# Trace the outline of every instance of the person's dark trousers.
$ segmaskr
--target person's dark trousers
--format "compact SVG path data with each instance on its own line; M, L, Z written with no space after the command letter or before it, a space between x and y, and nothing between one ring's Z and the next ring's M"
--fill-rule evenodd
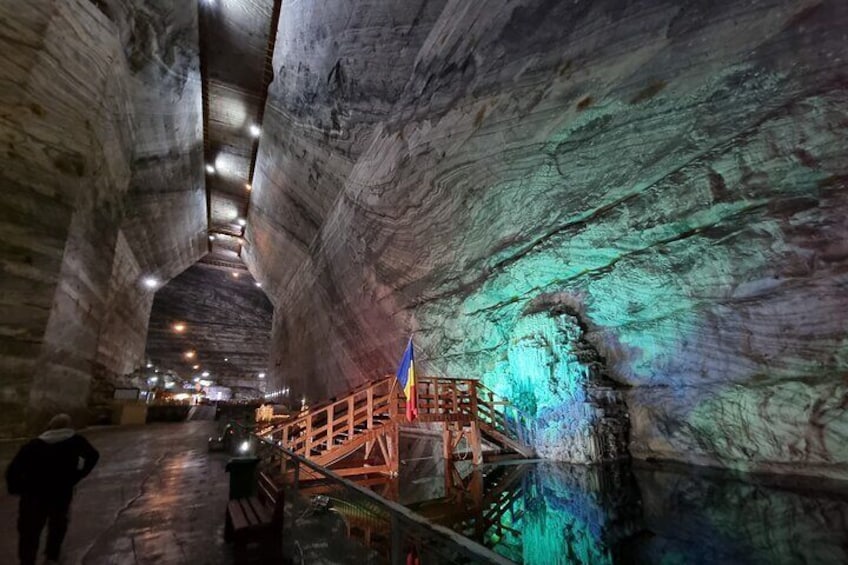
M19 537L19 556L21 565L35 565L41 534L46 523L48 530L45 552L47 560L58 560L60 551L68 526L68 515L73 491L49 496L27 495L22 496L20 501L18 525Z

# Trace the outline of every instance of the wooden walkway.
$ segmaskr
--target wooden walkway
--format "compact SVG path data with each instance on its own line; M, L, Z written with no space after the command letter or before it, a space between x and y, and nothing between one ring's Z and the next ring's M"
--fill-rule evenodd
M391 376L355 389L346 396L315 407L281 424L258 430L259 435L286 447L295 453L344 476L361 475L378 473L397 475L399 462L398 443L399 428L405 424L405 401L395 378ZM516 419L507 415L509 403L475 380L423 377L417 381L418 403L418 422L442 424L445 459L452 459L464 438L471 450L473 463L480 464L484 461L483 440L498 447L500 453L511 453L527 458L536 456Z

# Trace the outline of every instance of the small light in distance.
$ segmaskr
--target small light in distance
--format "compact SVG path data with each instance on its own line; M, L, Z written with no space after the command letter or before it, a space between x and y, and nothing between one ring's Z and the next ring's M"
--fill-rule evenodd
M194 370L198 370L200 367L200 365L196 364L192 366L193 371Z
M173 325L173 330L178 333L182 333L186 330L186 326L184 323L178 322Z
M246 183L245 186L245 187L247 191L251 191L252 189L252 185L250 183Z
M205 168L206 168L206 172L210 174L214 174L216 171L215 167L213 165L209 164L207 164Z
M264 372L260 372L258 375L258 378L263 379L265 378L266 374Z
M250 444L249 441L244 441L240 446L239 450L243 453L244 453L248 452L250 448Z
M175 383L173 382L167 382L164 384L165 388L173 388Z
M262 286L261 282L255 282L255 286L258 287L262 287Z
M153 364L151 363L147 363L146 366L146 368L153 368Z
M201 374L202 377L209 377L210 373L207 371L203 371Z
M239 273L237 272L232 272L232 276L235 278L239 278Z
M155 289L159 284L159 282L157 278L150 276L143 278L143 285L147 288L151 289Z
M250 133L253 137L258 138L261 134L261 129L258 125L254 124L252 124L249 129Z
M192 350L191 350L184 352L184 357L187 359L192 359L196 356L196 352Z
M149 380L150 383L154 383L158 382L158 377L156 376L152 377Z
M229 358L224 358L225 363L226 362L229 362Z
M238 218L237 222L240 226L244 227L246 224L247 223L245 219L243 218Z
M214 235L209 235L208 238L210 241L214 241L216 238L216 236Z

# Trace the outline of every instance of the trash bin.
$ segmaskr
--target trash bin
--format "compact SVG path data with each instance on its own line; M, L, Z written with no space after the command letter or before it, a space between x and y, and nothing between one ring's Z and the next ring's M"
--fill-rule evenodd
M257 491L259 458L255 457L234 457L228 462L225 468L230 475L229 488L229 499L235 499L248 498L256 495Z

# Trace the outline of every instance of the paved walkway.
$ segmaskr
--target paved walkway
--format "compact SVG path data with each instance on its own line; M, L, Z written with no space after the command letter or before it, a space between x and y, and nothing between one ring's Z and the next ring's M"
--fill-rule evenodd
M228 492L228 476L224 470L226 455L207 453L207 439L216 432L216 423L207 420L183 423L96 429L83 433L101 453L100 462L91 475L78 486L72 511L70 527L63 549L62 563L68 565L117 565L180 564L203 565L228 564L232 562L231 551L223 542L223 522ZM7 495L4 487L0 496L0 564L16 564L16 528L17 498ZM4 471L15 445L0 446L0 461Z

